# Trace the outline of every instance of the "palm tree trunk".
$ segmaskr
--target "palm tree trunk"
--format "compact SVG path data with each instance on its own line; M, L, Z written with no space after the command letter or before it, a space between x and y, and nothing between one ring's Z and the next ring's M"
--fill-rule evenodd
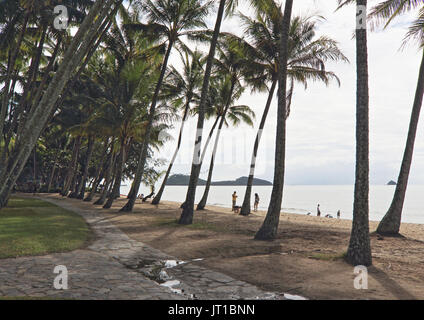
M399 234L403 206L407 188L410 169L412 161L414 146L420 113L423 101L424 87L424 49L420 68L418 81L415 96L410 122L408 134L402 162L393 199L390 208L379 224L377 230L378 233L386 235L393 235L395 236Z
M235 79L231 83L231 87L229 93L227 103L222 115L221 114L221 118L215 140L214 147L212 152L210 164L209 169L208 176L204 192L200 202L198 204L196 210L204 210L207 202L209 192L212 179L214 165L215 157L217 149L222 128L225 121L228 110L230 106L233 93L235 85Z
M150 136L154 118L158 96L163 82L167 67L171 51L174 43L170 40L164 59L162 64L161 73L156 86L149 112L149 118L147 126L144 140L142 145L136 172L135 178L133 183L135 192L130 196L126 204L120 211L123 212L132 212L136 199L138 190L139 190L142 178L147 157L148 150L148 146L150 141Z
M178 224L192 224L193 220L195 195L201 167L201 161L199 161L203 130L207 98L209 93L209 82L217 43L223 18L224 18L225 0L220 0L220 3L213 35L211 42L202 88L201 97L199 108L197 127L194 152L190 178L185 202L184 203L183 210Z
M255 235L255 240L270 240L276 238L281 210L281 206L283 194L285 166L285 153L287 101L286 102L287 82L288 43L293 0L286 0L283 19L281 27L280 62L278 100L277 130L276 137L275 163L273 187L268 211L265 219L261 227Z
M107 201L103 207L104 209L108 209L112 206L113 202L118 195L119 198L120 194L120 188L122 181L122 177L123 167L125 163L126 153L126 139L124 138L122 139L120 151L117 162L115 173L114 183L111 191Z
M97 190L98 186L103 178L104 176L105 170L107 170L107 168L111 160L113 139L112 138L111 147L111 151L108 155L107 151L109 146L108 142L105 142L105 146L104 150L102 154L103 155L101 160L96 171L95 179L92 185L91 190L89 194L84 200L86 202L91 202Z
M220 125L219 125L215 140L213 151L211 157L207 181L203 195L200 202L198 204L196 210L204 210L205 207L207 202L209 192L212 179L214 164L216 153L222 128L223 124L225 120L225 113L221 118Z
M246 216L251 213L251 195L256 164L257 153L258 151L259 145L267 117L273 98L277 82L276 78L272 83L269 93L267 101L261 120L255 142L251 160L249 177L247 182L245 194L240 214Z
M18 137L13 151L6 166L0 168L0 209L6 202L8 197L17 179L21 173L30 154L54 107L59 96L62 92L65 85L88 51L90 42L109 11L111 6L117 0L110 0L102 1L98 0L94 4L78 30L66 52L62 61L59 67L37 107L31 108L31 112L27 118L24 131Z
M204 159L206 155L207 148L210 142L213 135L215 129L219 122L219 118L220 120L222 116L220 115L219 114L216 118L214 123L209 132L208 137L203 148L202 155L201 153L200 160L200 167L202 166ZM185 204L185 202L181 204L181 208L184 208Z
M356 31L357 61L357 99L356 122L356 170L352 228L350 240L346 257L346 260L353 265L361 265L368 266L372 264L371 251L369 233L369 98L368 75L367 31L365 27L357 27ZM357 12L367 6L367 0L357 0Z
M77 198L82 200L83 199L84 199L86 185L87 181L88 173L89 166L93 152L94 142L94 138L93 136L89 136L88 143L88 147L84 165L83 174L82 178L81 183L77 191L78 195Z
M56 159L53 166L52 171L51 170L49 181L47 187L47 193L50 193L51 188L53 180L55 175L57 163L57 159Z
M158 192L152 201L152 204L156 205L159 204L165 188L167 180L169 176L178 153L181 145L182 136L185 124L187 120L189 108L189 102L187 102L185 107L181 125L179 133L179 136L176 149L175 150L172 158L170 162L164 178L160 188ZM131 189L134 193L133 189Z
M94 202L95 205L103 205L108 195L109 186L110 186L113 180L112 176L115 166L116 156L117 155L112 152L111 161L110 160L109 166L106 171L106 174L104 184L100 197L97 201Z
M67 196L69 191L71 187L72 182L75 175L76 168L78 159L78 155L81 142L81 136L79 136L75 139L72 154L71 161L69 165L67 175L65 179L63 188L61 194L63 196Z

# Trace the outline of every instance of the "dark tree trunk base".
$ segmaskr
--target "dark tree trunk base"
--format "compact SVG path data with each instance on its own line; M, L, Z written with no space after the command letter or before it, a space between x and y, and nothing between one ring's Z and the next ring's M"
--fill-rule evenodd
M275 236L272 231L263 229L261 228L256 234L254 238L254 240L267 241L271 241L275 239Z
M125 205L125 206L120 209L119 212L132 212L133 210L133 205L131 204L131 200L129 200Z
M201 211L205 210L205 205L198 204L196 208L196 211Z
M95 202L94 201L94 205L103 205L105 201L106 200L101 198L99 199Z

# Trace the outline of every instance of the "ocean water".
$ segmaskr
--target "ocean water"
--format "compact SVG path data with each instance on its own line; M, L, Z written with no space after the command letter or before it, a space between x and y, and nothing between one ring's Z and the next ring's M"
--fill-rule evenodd
M310 212L315 216L317 204L320 204L321 216L330 214L335 217L338 210L341 210L341 219L352 219L353 203L353 195L354 187L350 185L327 185L323 186L315 185L298 185L296 186L288 185L284 187L283 198L282 211L304 215ZM424 186L420 185L410 185L407 190L402 219L403 222L414 223L424 223ZM395 186L375 185L370 187L370 220L376 221L380 221L389 207L395 190ZM241 206L243 199L245 188L244 186L211 186L207 204L231 208L231 196L234 191L238 193L237 205ZM171 201L184 202L187 190L187 186L167 186L161 199ZM272 186L258 186L253 188L252 193L252 207L254 193L258 193L260 198L259 210L267 210L271 194ZM200 200L203 194L204 186L198 186L196 193L196 202ZM127 194L130 185L129 183L121 188L121 194ZM149 194L148 189L141 188L140 193Z

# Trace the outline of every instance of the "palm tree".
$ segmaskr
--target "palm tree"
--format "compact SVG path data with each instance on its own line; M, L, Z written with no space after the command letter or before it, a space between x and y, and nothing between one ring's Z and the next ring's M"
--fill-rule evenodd
M287 74L289 34L290 24L293 4L293 0L286 0L283 18L281 22L280 45L279 50L280 54L279 59L279 63L280 67L278 77L279 86L278 95L278 104L277 125L274 174L273 187L268 211L264 221L261 227L255 235L255 239L260 240L265 240L274 239L277 233L281 209L282 196L284 183L285 159L286 120L287 112L286 98L287 88Z
M352 229L347 253L346 260L353 265L361 265L368 266L372 264L372 260L369 233L369 98L368 75L368 60L366 14L367 0L356 0L357 23L356 30L356 53L357 75L356 127L356 167L354 197ZM347 4L352 2L352 0L345 1L339 0L339 8Z
M226 74L223 77L218 75L218 79L213 79L211 82L211 86L210 91L215 104L217 116L220 120L211 157L208 176L203 196L197 206L197 210L203 210L206 205L211 183L216 153L223 126L229 126L228 120L233 126L237 126L242 122L246 123L251 126L253 126L253 119L255 115L253 111L247 105L234 105L235 103L240 97L244 90L235 72L235 73Z
M423 23L424 19L424 11L422 2L414 1L400 1L388 0L379 4L372 9L370 16L378 21L382 20L386 22L385 27L389 25L394 18L399 15L414 8L421 6L421 10L418 19L414 22L409 31L405 40L410 39L418 40L420 48L423 48L422 58L412 111L409 126L408 134L402 162L393 199L389 209L379 224L377 230L380 234L396 236L399 232L404 201L408 183L409 174L413 156L414 146L419 118L423 100L424 88L424 39L422 31L424 27Z
M13 149L5 165L0 167L0 208L4 207L12 189L34 147L37 140L43 130L53 111L60 94L73 73L89 51L89 45L98 34L99 29L111 10L123 0L110 0L102 1L98 0L93 5L72 40L64 55L61 63L48 87L42 96L40 102L36 101L34 106L26 118L24 128L17 138Z
M194 205L196 189L201 167L200 151L206 110L207 100L209 92L209 82L214 61L215 53L221 26L224 16L224 12L226 4L226 0L220 0L217 17L211 42L204 76L199 107L194 153L188 189L185 201L183 206L183 210L179 220L179 224L192 224L194 211ZM233 0L228 0L227 7L228 8L227 13L235 7L237 1Z
M257 154L261 137L277 84L279 68L278 41L280 31L278 27L281 18L280 9L275 5L258 12L256 20L243 15L239 15L245 26L245 32L252 41L252 45L243 39L236 39L244 49L246 55L248 70L246 78L254 90L261 90L267 82L270 83L267 100L255 140L248 179L243 203L240 214L245 215L250 214L251 193L256 163ZM326 70L325 65L327 61L348 61L338 47L334 40L323 36L316 38L316 23L322 17L312 16L293 18L290 26L289 39L288 76L290 80L290 89L287 95L287 118L290 112L291 98L293 93L295 81L303 84L306 90L309 80L321 81L328 85L331 79L335 79L340 86L339 78L332 72Z
M180 74L173 66L167 78L167 82L165 85L164 92L169 92L166 97L168 99L176 93L177 95L173 102L178 105L183 104L183 115L176 148L172 157L160 188L158 192L152 201L152 204L159 204L169 176L176 158L180 149L183 132L185 124L190 114L190 107L193 102L197 102L200 98L199 94L202 72L202 54L196 50L190 54L186 49L184 57L182 55L183 69L183 74Z
M167 49L163 60L161 72L153 95L151 105L149 111L149 120L147 124L145 136L141 150L137 170L133 184L133 189L137 191L140 186L147 157L148 151L148 146L150 138L156 106L162 84L166 71L171 51L174 45L183 45L180 40L180 37L187 34L191 31L200 27L206 28L205 19L212 5L212 1L190 0L158 0L156 1L146 0L139 3L142 9L147 15L149 22L146 26L141 26L146 32L154 37L161 37L167 44ZM133 192L129 198L127 204L120 210L126 212L132 212L135 203L137 192Z

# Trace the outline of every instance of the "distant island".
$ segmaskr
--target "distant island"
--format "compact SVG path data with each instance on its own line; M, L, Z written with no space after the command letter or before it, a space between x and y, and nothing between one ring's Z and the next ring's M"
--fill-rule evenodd
M182 186L187 186L189 183L190 176L186 175L176 174L169 177L167 181L167 185ZM247 183L248 177L241 177L235 180L219 181L214 181L210 184L213 186L245 186ZM253 181L253 185L258 186L272 186L272 183L268 181L262 179L254 178ZM206 185L206 180L204 180L199 178L198 185Z
M396 185L398 184L394 181L392 180L388 182L387 185Z

